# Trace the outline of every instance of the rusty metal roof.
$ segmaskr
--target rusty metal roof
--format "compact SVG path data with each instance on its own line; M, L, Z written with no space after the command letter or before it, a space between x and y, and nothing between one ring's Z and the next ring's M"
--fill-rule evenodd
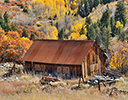
M85 59L91 48L95 42L94 40L47 40L43 39L39 40L40 39L36 40L35 41L29 49L25 55L22 60L25 61L29 61L41 63L56 64L73 65L81 65L82 63Z

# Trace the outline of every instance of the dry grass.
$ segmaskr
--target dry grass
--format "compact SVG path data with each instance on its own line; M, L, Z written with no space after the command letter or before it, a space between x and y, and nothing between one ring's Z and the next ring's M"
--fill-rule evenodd
M33 88L31 92L27 93L24 93L22 89L23 89L23 86L26 86L28 84L32 84L32 82L36 82L41 86L38 82L38 81L40 78L40 76L24 75L23 75L19 78L20 80L21 81L9 82L0 82L0 96L1 100L116 100L126 100L128 98L128 94L119 94L119 92L117 96L109 96L108 94L101 92L98 91L97 87L93 87L89 89L77 90L71 90L71 86L74 84L78 83L78 79L76 80L62 80L67 83L67 81L69 85L67 86L61 87L63 86L59 86L56 88L50 90L52 91L48 92L42 91L42 89L34 88ZM118 82L110 87L107 84L107 87L101 86L101 90L103 91L104 89L109 88L116 86L118 89L127 90L128 90L128 86L127 88L128 82L128 78L126 78L125 77L124 82Z

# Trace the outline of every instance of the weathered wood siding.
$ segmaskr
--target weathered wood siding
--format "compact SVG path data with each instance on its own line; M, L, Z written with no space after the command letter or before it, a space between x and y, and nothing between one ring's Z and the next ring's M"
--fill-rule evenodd
M68 66L64 65L55 65L47 64L37 63L33 63L33 67L32 69L32 63L30 62L25 62L25 67L27 72L31 72L33 68L33 71L34 69L35 74L38 73L42 73L43 74L48 73L46 74L51 74L52 76L59 77L59 76L65 78L77 78L81 76L82 76L82 70L81 66L70 66L66 65Z
M106 58L103 52L104 51L100 51L102 50L95 44L94 44L89 53L87 56L86 60L85 58L85 63L88 63L86 64L87 66L86 70L87 68L87 75L86 73L85 77L90 76L99 75L103 73L104 71L105 73L106 62Z

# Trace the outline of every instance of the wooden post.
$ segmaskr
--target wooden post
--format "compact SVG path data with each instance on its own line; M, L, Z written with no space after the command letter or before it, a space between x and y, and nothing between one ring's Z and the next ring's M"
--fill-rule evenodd
M32 75L34 75L34 73L33 62L31 62L32 71Z
M84 82L85 74L84 62L82 62L82 76Z
M27 72L25 70L25 61L23 61L23 73Z
M85 78L89 77L88 76L88 72L87 65L87 57L85 60Z
M104 58L104 68L103 68L105 73L106 70L105 67L106 69L106 60Z
M101 76L101 69L100 65L99 52L99 47L97 47L97 61L99 69L99 72Z

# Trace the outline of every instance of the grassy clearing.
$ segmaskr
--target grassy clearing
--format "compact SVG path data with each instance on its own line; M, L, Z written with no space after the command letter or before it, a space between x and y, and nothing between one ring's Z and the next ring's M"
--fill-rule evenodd
M128 78L123 78L125 79L121 81L116 83L111 86L106 85L108 86L106 88L103 86L101 86L101 92L99 92L97 87L86 88L81 90L71 90L71 88L74 84L78 83L78 79L68 80L64 80L60 79L64 82L69 84L65 86L59 86L56 88L50 88L50 92L46 92L41 89L43 87L39 82L40 76L36 76L36 75L33 76L29 74L30 75L21 75L23 76L19 77L20 81L15 81L11 82L3 81L0 82L0 96L1 100L116 100L126 100L128 98L128 94L118 93L118 95L110 96L107 94L103 92L103 90L109 88L113 87L117 87L120 90L128 90ZM38 88L35 86L31 84L34 83L39 84L40 88ZM24 92L25 87L28 90L25 90L30 92Z

